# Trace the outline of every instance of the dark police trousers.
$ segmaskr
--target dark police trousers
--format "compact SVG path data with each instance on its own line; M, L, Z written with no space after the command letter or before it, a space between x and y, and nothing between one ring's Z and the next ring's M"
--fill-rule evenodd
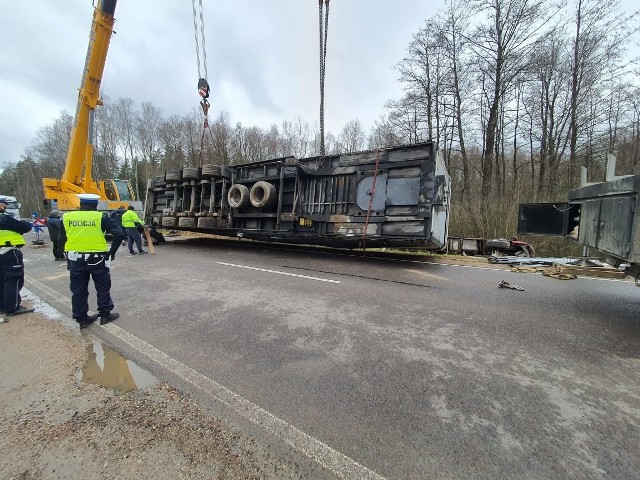
M5 252L0 255L0 309L11 312L17 309L21 302L20 291L24 284L24 270L23 255L20 249L16 247L2 247L1 251Z
M102 316L108 316L110 311L115 307L110 296L111 280L109 266L109 255L106 253L82 253L68 252L68 258L67 267L70 273L70 289L72 293L72 317L80 322L88 316L88 287L90 278L93 280L96 289L98 313Z

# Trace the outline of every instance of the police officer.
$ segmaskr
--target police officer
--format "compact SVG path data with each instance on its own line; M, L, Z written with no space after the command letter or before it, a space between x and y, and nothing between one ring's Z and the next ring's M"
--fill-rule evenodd
M146 254L147 252L143 250L141 236L137 228L142 228L143 224L143 220L139 218L133 206L130 205L127 210L122 216L122 225L126 232L128 237L128 247L130 255L135 255L136 253L133 248L134 241L139 254Z
M22 234L29 232L32 228L29 222L21 221L6 213L6 197L0 197L0 311L10 316L33 312L34 308L26 308L20 305L21 301L20 291L24 284L24 265L21 247L26 244Z
M96 210L100 196L91 194L80 194L80 210L65 213L63 217L61 236L67 256L67 267L70 273L70 289L72 293L72 315L82 329L86 328L99 317L101 326L113 321L120 317L118 313L112 311L114 307L110 293L111 284L110 265L124 237L121 227L105 214ZM98 315L88 316L88 287L90 278L92 278L96 289L97 298ZM113 238L108 250L104 232L110 233Z

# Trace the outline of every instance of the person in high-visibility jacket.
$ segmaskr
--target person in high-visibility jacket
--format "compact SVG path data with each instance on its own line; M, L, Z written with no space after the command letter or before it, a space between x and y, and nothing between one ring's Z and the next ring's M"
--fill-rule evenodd
M80 200L80 210L64 213L60 237L64 242L67 259L67 268L70 273L70 289L72 293L72 315L81 329L87 328L100 316L100 324L104 325L117 319L119 314L112 311L114 306L110 293L111 283L110 266L121 243L125 239L121 227L107 215L97 210L99 196L91 194L79 194ZM98 314L88 316L88 286L91 278L96 288ZM108 249L105 237L106 231L112 235L111 245Z
M129 206L126 212L122 216L122 226L126 231L128 239L128 247L130 255L135 255L136 253L133 249L134 241L139 254L146 254L147 252L143 250L141 236L138 229L143 227L144 223L142 219L139 218L133 206Z
M24 284L24 266L23 255L20 249L26 242L22 235L32 229L30 222L18 220L11 215L6 213L7 201L5 197L0 197L0 313L10 316L33 312L34 308L27 308L21 305L20 291Z

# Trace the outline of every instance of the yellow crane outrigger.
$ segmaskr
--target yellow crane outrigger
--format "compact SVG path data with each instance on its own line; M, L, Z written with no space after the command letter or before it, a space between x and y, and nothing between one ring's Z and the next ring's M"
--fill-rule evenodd
M91 173L93 161L93 138L95 107L103 104L100 98L100 87L110 41L115 20L114 15L117 0L99 0L99 5L95 7L89 42L81 84L79 91L76 112L64 172L61 179L53 178L43 178L44 195L47 200L57 202L57 209L63 211L79 209L79 194L88 193L100 195L99 210L115 210L121 207L125 208L133 204L137 211L142 209L141 201L136 202L134 191L128 180L110 179L94 180Z

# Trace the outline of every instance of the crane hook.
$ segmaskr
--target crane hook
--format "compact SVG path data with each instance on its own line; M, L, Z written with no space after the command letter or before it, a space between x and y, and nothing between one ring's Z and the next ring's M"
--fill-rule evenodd
M200 78L198 82L198 91L201 97L205 98L205 99L209 97L210 88L208 83L206 79L202 78Z
M206 121L210 104L207 99L209 97L210 89L209 85L206 79L200 78L198 82L198 92L202 99L200 102Z

